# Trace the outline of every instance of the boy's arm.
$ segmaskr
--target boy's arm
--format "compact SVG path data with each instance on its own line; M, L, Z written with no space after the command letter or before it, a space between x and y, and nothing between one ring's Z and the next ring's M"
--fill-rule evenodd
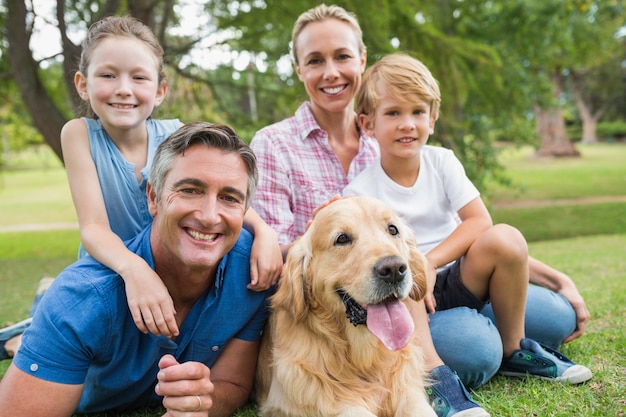
M480 197L476 197L457 212L461 222L454 231L443 241L429 252L426 256L432 267L440 267L459 258L466 253L469 248L476 238L493 225L491 217L485 205Z
M564 340L564 344L579 337L583 334L590 319L590 314L587 308L584 300L572 279L562 272L557 270L534 258L529 255L529 263L530 283L541 286L560 294L567 299L572 306L576 314L576 327L573 333Z
M12 363L0 383L0 417L68 417L73 414L79 402L83 389L83 385L62 384L48 381L34 377L22 371Z
M144 333L150 331L157 335L163 334L169 337L178 335L178 328L174 316L175 312L171 298L162 281L143 259L128 250L121 239L111 230L95 165L91 156L87 128L83 120L75 119L68 122L62 129L61 140L67 177L79 224L81 240L87 252L100 262L118 273L125 281L129 307L136 325Z
M272 285L276 283L280 275L283 263L283 259L276 232L264 222L264 220L250 207L244 217L244 226L254 237L251 254L250 263L250 275L251 281L247 288L257 291L262 291L267 289Z

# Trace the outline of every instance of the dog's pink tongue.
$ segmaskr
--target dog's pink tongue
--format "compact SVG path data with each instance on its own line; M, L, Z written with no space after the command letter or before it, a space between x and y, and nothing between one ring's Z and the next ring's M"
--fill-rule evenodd
M367 317L366 321L368 329L382 342L387 349L394 351L401 349L407 345L414 331L414 323L407 308L404 303L396 299L392 301L388 301L375 305L368 305L367 310Z

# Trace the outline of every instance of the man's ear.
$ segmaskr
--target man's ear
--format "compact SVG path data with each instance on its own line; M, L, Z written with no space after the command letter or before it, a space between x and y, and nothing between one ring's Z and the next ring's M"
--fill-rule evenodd
M358 117L358 121L361 128L368 136L374 136L374 124L371 117L369 115L365 114L359 114Z
M150 182L148 182L146 186L146 191L148 202L148 206L150 214L154 217L156 216L158 206L156 193Z

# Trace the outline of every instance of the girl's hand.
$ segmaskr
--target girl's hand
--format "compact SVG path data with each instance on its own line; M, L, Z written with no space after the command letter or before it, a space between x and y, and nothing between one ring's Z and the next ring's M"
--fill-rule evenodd
M150 332L158 336L163 335L169 338L178 336L179 330L175 318L176 312L170 294L161 279L143 259L138 258L133 264L128 272L122 275L125 282L126 292L129 307L134 321L139 330L144 333Z
M250 273L251 281L246 288L256 291L263 291L268 289L278 281L282 270L283 263L283 259L276 232L266 224L265 227L260 228L256 231L252 247L250 262Z

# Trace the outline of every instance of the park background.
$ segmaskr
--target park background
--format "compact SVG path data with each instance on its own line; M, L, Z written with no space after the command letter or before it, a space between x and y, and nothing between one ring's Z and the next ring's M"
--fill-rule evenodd
M626 6L623 0L498 0L352 1L335 2L356 13L364 32L369 64L388 52L406 52L424 61L439 81L443 93L442 116L430 142L453 149L482 193L496 221L514 224L527 236L532 254L567 273L576 281L593 317L585 336L563 347L564 353L593 369L594 378L580 388L497 377L473 395L495 416L626 416L626 336L624 331L626 291L626 66L625 29ZM184 122L203 120L229 123L248 141L258 128L289 116L307 95L292 71L288 54L291 27L299 14L318 2L296 0L286 1L104 0L97 1L5 0L0 4L0 23L4 33L0 42L0 134L2 145L0 175L0 326L25 318L39 278L53 276L74 260L79 238L60 153L59 132L64 122L80 113L72 82L80 43L89 24L108 14L133 14L151 26L164 46L170 92L155 117L178 117ZM134 417L160 415L160 409L130 414ZM255 416L254 406L240 412L241 416ZM10 361L0 363L1 375Z

